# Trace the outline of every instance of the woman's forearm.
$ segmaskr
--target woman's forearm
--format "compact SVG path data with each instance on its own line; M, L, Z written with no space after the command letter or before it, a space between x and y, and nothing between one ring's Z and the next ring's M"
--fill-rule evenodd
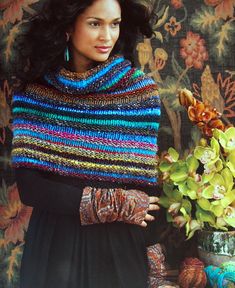
M128 223L140 225L143 221L146 215L149 204L149 198L146 193L136 190L126 190L119 188L99 188L99 182L97 182L97 187L84 187L83 181L80 185L73 185L60 181L56 181L48 176L49 174L32 169L20 168L16 170L16 177L19 193L21 200L25 205L55 213L63 214L78 215L80 214L81 224L85 225L110 222L121 221Z
M88 225L97 223L101 223L118 221L122 221L126 223L133 224L141 225L144 220L148 210L149 204L149 198L147 194L141 191L135 190L125 190L120 188L112 189L105 189L90 187L84 187L83 194L80 207L80 216L82 225Z
M79 208L83 190L83 187L68 184L61 181L56 181L47 177L48 173L40 172L33 169L19 168L15 170L16 180L21 201L25 204L25 205L55 213L63 214L78 215L79 213Z

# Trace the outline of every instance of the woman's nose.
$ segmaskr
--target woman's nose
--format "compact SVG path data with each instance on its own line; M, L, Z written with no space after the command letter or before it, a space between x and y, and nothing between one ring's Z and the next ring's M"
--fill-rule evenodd
M107 40L105 41L111 40L111 34L110 27L106 26L104 28L103 26L100 32L100 37L98 37L102 40Z

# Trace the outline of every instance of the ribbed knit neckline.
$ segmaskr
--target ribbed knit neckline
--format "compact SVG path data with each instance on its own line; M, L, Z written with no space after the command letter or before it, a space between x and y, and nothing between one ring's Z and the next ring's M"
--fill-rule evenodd
M49 84L53 86L57 89L63 92L71 94L86 94L90 93L103 92L107 93L113 91L114 84L116 90L120 85L116 85L119 79L124 80L123 77L126 73L132 69L130 61L124 59L124 57L120 55L116 55L111 57L106 61L99 64L95 67L90 69L85 72L81 73L75 72L70 71L63 67L54 72L51 72L45 75L45 79Z
M111 63L116 59L120 59L124 60L124 59L122 55L117 54L107 59L106 61L98 63L97 64L95 67L91 68L84 72L79 72L71 71L64 67L61 68L57 70L59 74L65 78L71 78L75 80L84 80L88 78L90 76L97 73L97 72L101 70ZM128 61L127 59L126 61Z

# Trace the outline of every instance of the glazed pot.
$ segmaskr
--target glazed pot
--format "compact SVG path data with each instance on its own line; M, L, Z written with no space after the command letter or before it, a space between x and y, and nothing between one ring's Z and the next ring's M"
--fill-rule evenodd
M198 253L200 260L204 262L205 266L211 265L218 266L225 262L230 261L235 261L235 231L230 231L226 232L222 231L209 231L203 230L198 232Z

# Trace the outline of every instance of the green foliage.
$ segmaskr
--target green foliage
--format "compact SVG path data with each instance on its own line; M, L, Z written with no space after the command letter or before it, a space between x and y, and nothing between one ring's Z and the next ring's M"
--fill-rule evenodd
M23 249L23 244L15 245L12 243L8 243L5 248L0 249L0 270L2 273L0 279L0 287L9 288L18 288L19 286L19 275L18 271L21 261Z
M168 153L160 163L159 167L163 181L163 194L160 198L160 204L167 209L167 218L175 225L179 227L185 226L188 239L194 235L195 231L203 228L209 225L212 229L226 230L230 227L235 228L235 167L235 127L230 127L225 132L215 129L213 133L213 137L203 146L198 145L193 149L192 153L186 157L180 157L177 151L172 148L168 148Z
M231 55L231 46L234 42L234 38L235 34L235 24L232 22L226 22L219 28L221 29L214 31L216 32L211 35L210 36L210 45L212 53L214 57L217 62L222 64L225 58L229 58L227 57Z
M220 18L216 17L214 8L209 6L202 5L201 8L202 9L197 9L193 15L192 15L190 23L194 28L196 30L200 31L204 34L207 33L212 34L221 26L223 22Z
M202 5L200 9L196 10L191 19L190 23L193 28L204 34L208 34L210 55L211 54L216 62L220 64L224 64L224 62L229 60L228 56L231 55L231 46L234 42L235 30L235 26L234 22L230 21L226 21L216 15L215 14L215 10L213 7Z

